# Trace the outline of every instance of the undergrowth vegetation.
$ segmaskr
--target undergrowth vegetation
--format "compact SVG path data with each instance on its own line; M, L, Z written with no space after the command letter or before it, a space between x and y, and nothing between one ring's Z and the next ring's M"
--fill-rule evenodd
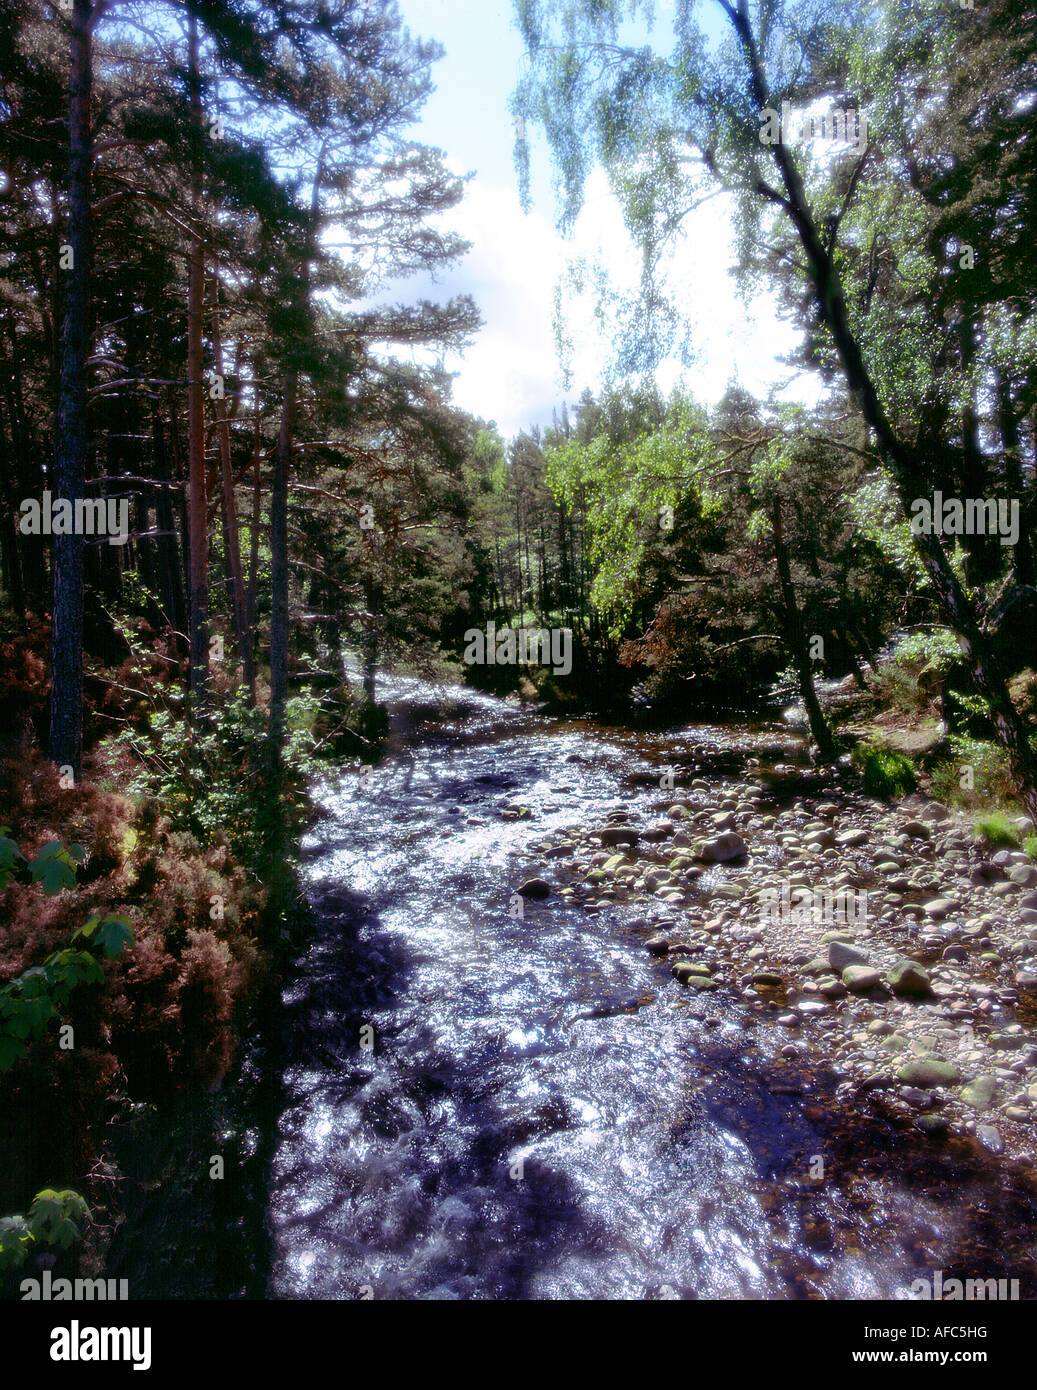
M916 789L916 777L911 761L903 755L877 742L857 747L854 757L861 771L865 794L881 800L891 800L908 794Z
M0 843L0 979L0 1147L6 1158L0 1173L0 1212L26 1212L43 1184L70 1192L82 1188L90 1202L113 1200L111 1190L92 1192L90 1174L104 1153L104 1131L118 1096L156 1105L217 1088L232 1067L241 1036L277 962L280 926L268 918L268 889L247 860L260 848L262 827L220 829L218 818L235 782L248 791L247 747L243 742L235 758L210 759L207 780L186 779L186 763L162 758L168 804L147 793L129 796L89 784L65 788L55 766L29 747L0 762L5 820ZM4 1239L26 1249L24 1218L11 1217ZM141 765L138 776L157 776L155 763ZM186 752L170 733L164 750ZM192 809L189 787L205 788ZM126 786L142 792L135 777Z

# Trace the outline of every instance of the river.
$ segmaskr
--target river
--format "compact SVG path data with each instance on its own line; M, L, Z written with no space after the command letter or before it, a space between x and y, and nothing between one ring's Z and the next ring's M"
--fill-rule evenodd
M388 755L376 769L345 775L323 790L321 817L304 843L305 881L318 926L285 991L280 1067L281 1104L270 1168L271 1271L268 1294L277 1298L475 1299L902 1298L913 1280L972 1261L1023 1229L1033 1212L994 1167L839 1103L838 1079L782 1055L788 1033L722 992L690 997L624 924L640 909L620 902L593 913L551 897L515 915L513 890L525 877L555 868L529 849L553 829L597 822L618 807L637 825L661 814L660 771L672 763L719 783L743 765L744 744L788 758L797 738L786 728L691 727L662 736L549 719L477 693L395 678L382 693L393 718ZM529 807L529 816L503 818L510 805Z

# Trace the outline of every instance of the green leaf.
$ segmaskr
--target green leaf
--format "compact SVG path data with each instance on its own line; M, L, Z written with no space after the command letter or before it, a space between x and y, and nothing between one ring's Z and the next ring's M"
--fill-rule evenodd
M40 882L48 896L54 896L66 888L72 887L75 882L76 863L62 842L53 841L42 847L30 866L33 881ZM80 849L78 845L72 849Z
M64 858L67 853L66 848L61 841L54 840L43 845L38 852L34 863L42 863L50 860Z
M46 966L35 966L28 969L8 983L12 993L20 1000L36 999L44 995L51 987L52 981L50 974Z
M101 921L101 915L98 913L92 916L83 926L73 933L72 940L82 937L89 940L97 929Z
M71 1190L44 1189L36 1195L28 1214L28 1231L37 1239L50 1243L57 1243L67 1249L80 1235L79 1224L90 1219L89 1208L81 1195Z
M82 983L101 983L104 978L104 972L97 960L90 952L66 948L48 958L47 966L52 973L54 997L61 1003L65 1002L70 991Z
M56 1011L50 998L42 997L37 999L25 1001L20 1011L20 1018L26 1025L31 1035L36 1038L41 1035L50 1019L55 1015Z
M123 949L133 943L133 933L128 921L125 917L114 915L108 915L102 924L98 932L98 940L108 958L115 958L121 953Z
M44 996L35 998L10 1000L5 1011L5 1020L4 1029L7 1034L22 1040L40 1036L50 1018L54 1016L55 1010L49 997Z

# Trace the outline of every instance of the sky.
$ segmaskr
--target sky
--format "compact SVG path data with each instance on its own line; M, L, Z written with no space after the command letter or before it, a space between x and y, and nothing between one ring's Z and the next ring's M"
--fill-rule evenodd
M610 359L610 344L597 332L589 305L573 305L573 384L566 390L556 350L553 323L555 288L573 256L601 257L620 284L637 283L637 257L601 171L592 175L582 216L568 239L557 232L549 155L533 131L533 209L526 215L521 211L512 156L515 132L507 103L522 68L522 43L513 22L511 0L399 0L400 13L412 34L440 41L447 53L432 69L436 86L412 137L443 149L452 172L473 174L464 201L446 221L474 245L464 258L432 287L437 297L471 293L486 324L463 355L447 356L445 366L455 373L454 400L460 407L496 424L506 438L535 425L548 426L564 400L573 405L585 387L598 390ZM690 368L665 362L657 377L665 391L681 380L701 402L714 404L733 380L763 397L773 385L781 398L814 403L821 393L817 380L777 362L800 340L798 330L777 318L772 300L765 295L744 306L730 274L734 245L727 205L717 197L693 214L673 265L674 281L683 287L695 358ZM410 299L429 293L428 283L413 282ZM665 23L666 0L656 5Z

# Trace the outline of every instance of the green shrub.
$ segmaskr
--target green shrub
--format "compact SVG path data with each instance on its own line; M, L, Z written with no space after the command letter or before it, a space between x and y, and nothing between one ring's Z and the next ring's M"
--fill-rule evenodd
M932 770L931 787L933 795L942 801L972 810L981 810L991 805L1003 805L1015 802L1017 794L1010 775L1005 751L996 743L953 734L948 740L953 757L941 762Z
M1037 861L1037 834L1031 833L1026 836L1023 845L1025 851L1031 860Z
M251 706L246 691L240 688L215 705L207 730L194 733L181 717L162 709L151 714L147 734L127 729L112 741L129 748L139 761L140 769L128 787L133 796L156 799L175 830L190 833L202 848L226 842L244 863L253 869L262 864L271 825L282 805L294 831L299 831L307 813L307 781L327 768L311 756L316 740L311 730L320 704L307 689L286 702L286 734L283 752L284 779L281 798L261 777L266 755L267 712Z
M921 672L933 671L943 675L961 659L961 648L955 634L947 628L934 627L910 633L898 642L892 654L893 661L902 666L918 666Z
M28 1054L31 1042L39 1038L78 985L85 983L103 984L105 976L95 954L98 945L109 960L117 956L134 936L124 916L98 913L72 934L72 941L84 940L85 950L68 946L50 955L43 965L34 966L0 985L0 1073ZM46 895L52 897L75 885L77 869L86 855L80 844L67 846L58 840L46 843L30 863L8 836L8 827L0 825L0 890L19 877L19 860L24 866L21 877L42 885Z
M86 781L62 790L57 768L33 751L0 763L0 802L4 808L0 839L0 1229L8 1256L28 1248L26 1230L25 1203L43 1179L57 1189L74 1186L106 1150L114 1094L122 1089L136 1102L205 1095L230 1069L240 1039L269 980L270 957L261 944L266 927L267 880L247 871L222 836L203 849L191 833L173 829L158 800L144 801L135 819L130 800L100 793ZM58 1028L68 1026L73 1047L59 1046ZM0 1300L6 1287L0 1260ZM131 763L124 753L118 771Z
M868 796L887 801L905 795L915 790L917 784L913 766L907 757L879 744L867 744L856 749L853 758L862 771L864 791Z
M879 705L906 716L915 716L927 712L932 704L932 696L920 683L917 675L903 666L891 663L879 667L876 671L867 673L866 679L869 689Z
M58 1191L48 1188L37 1193L27 1215L17 1215L0 1218L0 1271L21 1266L38 1245L58 1245L65 1250L82 1235L81 1224L91 1221L90 1209L81 1195L70 1189Z
M976 835L991 845L1010 847L1019 847L1020 841L1018 833L1003 813L992 812L978 818L975 823Z

